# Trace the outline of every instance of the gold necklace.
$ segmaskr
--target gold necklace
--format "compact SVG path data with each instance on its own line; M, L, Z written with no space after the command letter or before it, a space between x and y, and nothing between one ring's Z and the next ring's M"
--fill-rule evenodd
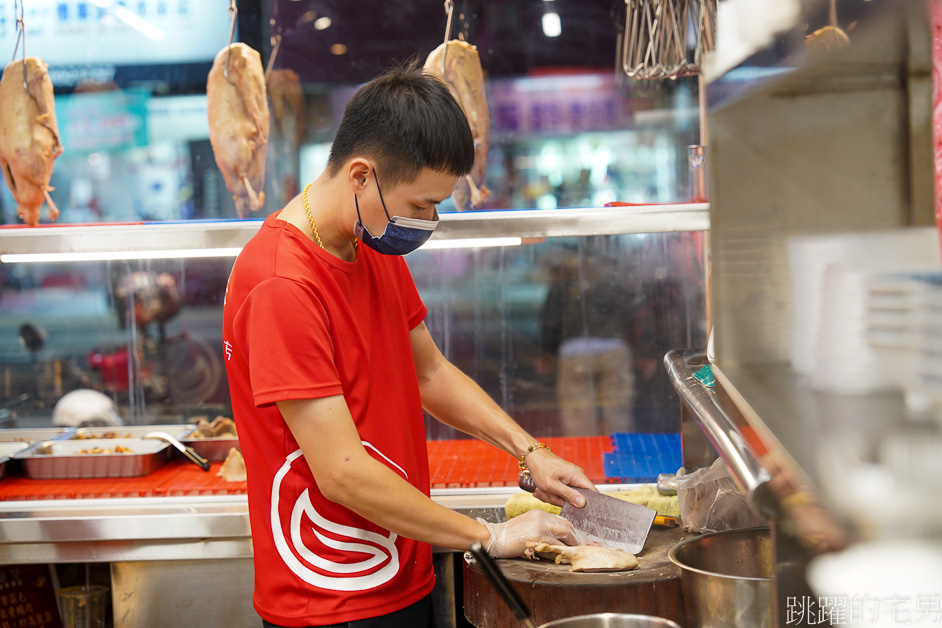
M324 250L326 250L319 235L316 225L312 217L307 198L308 190L313 183L313 182L306 185L302 192L302 202L314 234L315 239L318 245ZM355 252L358 250L358 243L356 239L354 239L353 244Z

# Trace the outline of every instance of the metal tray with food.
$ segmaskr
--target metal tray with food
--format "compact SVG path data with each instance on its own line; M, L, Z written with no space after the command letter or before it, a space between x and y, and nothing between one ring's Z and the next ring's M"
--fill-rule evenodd
M96 478L134 477L147 475L166 463L170 455L169 443L155 439L118 438L114 439L82 439L45 441L13 456L22 463L24 476L36 479Z
M192 448L203 457L211 461L220 461L225 460L231 449L236 448L241 454L241 448L239 443L235 425L231 418L220 416L210 422L207 418L196 419L195 425L191 427L191 433L180 439L182 443Z
M11 458L17 453L23 451L31 446L29 442L25 441L8 441L6 442L0 442L0 478L6 477L8 471L8 467L12 464Z
M181 439L182 443L190 447L200 455L210 461L224 461L233 447L241 453L241 448L237 437L222 437L220 438L189 438Z
M50 427L46 428L22 428L0 429L0 443L23 442L30 444L37 441L41 441L65 438L73 431L73 428L55 427Z
M75 440L100 439L116 439L143 438L149 433L158 431L165 432L178 439L185 437L195 430L194 425L178 424L162 424L158 425L143 425L77 428L71 438Z

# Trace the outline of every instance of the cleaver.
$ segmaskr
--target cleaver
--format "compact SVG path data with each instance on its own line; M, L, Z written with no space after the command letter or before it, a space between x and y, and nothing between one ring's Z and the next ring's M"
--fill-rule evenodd
M576 529L583 533L589 541L610 547L614 547L635 555L641 552L656 515L656 510L586 489L573 487L586 498L586 505L580 509L566 502L562 508L561 516L570 521Z
M586 505L581 509L573 506L567 501L562 508L561 515L572 523L574 527L585 535L589 541L620 549L632 554L639 554L642 550L651 527L657 514L656 510L609 496L596 491L576 487L572 487L586 498ZM529 472L521 473L518 484L520 488L532 493L536 487Z

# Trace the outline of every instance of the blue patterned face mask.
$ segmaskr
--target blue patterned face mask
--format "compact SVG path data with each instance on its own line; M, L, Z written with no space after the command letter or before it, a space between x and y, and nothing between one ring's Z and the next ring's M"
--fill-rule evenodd
M405 255L417 249L427 241L438 224L438 214L435 210L433 220L416 219L397 216L390 217L385 206L374 167L373 172L383 209L387 216L388 222L384 231L380 236L373 236L361 221L357 197L355 193L355 202L357 210L358 218L354 226L354 235L366 245L380 253L388 255Z

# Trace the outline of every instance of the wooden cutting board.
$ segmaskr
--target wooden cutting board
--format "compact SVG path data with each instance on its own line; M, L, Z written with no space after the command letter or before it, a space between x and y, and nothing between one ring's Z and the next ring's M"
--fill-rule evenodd
M568 565L559 565L547 560L530 561L524 558L502 559L497 562L503 573L531 611L536 625L567 617L600 612L634 613L662 617L676 621L682 626L686 624L680 579L680 569L669 561L667 553L676 543L695 535L685 532L681 527L671 528L653 527L649 535L644 550L639 556L639 568L631 571L603 573L571 573ZM514 628L524 626L513 615L478 565L466 558L463 573L464 609L467 620L478 628Z

